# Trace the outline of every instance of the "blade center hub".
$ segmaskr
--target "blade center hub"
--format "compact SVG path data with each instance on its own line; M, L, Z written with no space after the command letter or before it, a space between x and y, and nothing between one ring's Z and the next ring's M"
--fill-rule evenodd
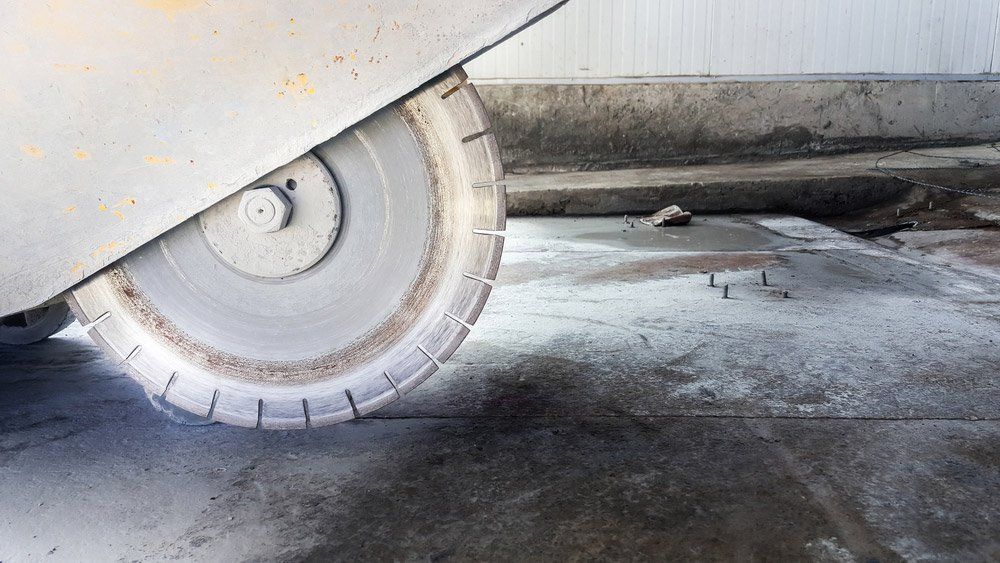
M261 278L284 278L304 272L317 263L330 251L340 230L342 217L341 200L337 184L329 170L319 159L310 153L269 174L202 213L198 219L207 243L224 264L246 275Z

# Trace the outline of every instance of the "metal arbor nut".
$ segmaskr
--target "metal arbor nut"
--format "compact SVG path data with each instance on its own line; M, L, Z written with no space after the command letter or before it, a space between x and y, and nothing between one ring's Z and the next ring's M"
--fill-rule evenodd
M272 186L265 186L244 192L239 208L239 218L246 227L253 232L260 233L273 233L282 229L287 225L292 209L292 205L290 201L279 188Z

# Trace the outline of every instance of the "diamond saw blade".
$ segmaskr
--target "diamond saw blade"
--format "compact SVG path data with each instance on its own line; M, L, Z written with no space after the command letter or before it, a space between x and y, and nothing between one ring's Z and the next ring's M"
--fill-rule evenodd
M235 425L279 429L326 425L358 417L394 401L430 376L456 350L480 315L499 265L505 224L503 176L496 143L481 100L461 69L455 69L220 203L72 289L67 299L94 339L122 362L148 392L192 414Z

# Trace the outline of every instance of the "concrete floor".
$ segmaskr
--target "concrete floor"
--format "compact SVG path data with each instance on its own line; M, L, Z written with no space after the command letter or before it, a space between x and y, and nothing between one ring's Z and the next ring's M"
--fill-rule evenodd
M261 432L233 427L176 427L154 412L139 389L74 327L61 337L31 348L0 350L0 560L156 560L501 559L508 560L585 559L986 560L1000 558L1000 353L994 340L1000 336L999 278L950 268L792 217L715 217L675 229L627 228L620 217L513 219L499 284L474 334L446 367L408 397L371 418L307 432ZM732 287L732 300L706 285L708 271ZM758 284L764 268L773 287Z
M929 192L906 179L947 186L971 193L986 193L985 198L966 198L991 210L990 216L980 216L980 224L996 224L997 177L1000 172L1000 144L931 148L903 152L889 151L789 158L721 164L678 165L655 168L631 168L560 173L511 175L506 180L508 214L516 216L545 215L609 215L629 213L653 213L669 202L696 213L777 212L809 217L830 217L855 219L884 205L890 213L877 218L883 227L897 219L896 208L907 221L915 214L911 205L921 200L925 209L930 200L939 206L959 194L941 190ZM922 219L940 223L949 213L923 214Z

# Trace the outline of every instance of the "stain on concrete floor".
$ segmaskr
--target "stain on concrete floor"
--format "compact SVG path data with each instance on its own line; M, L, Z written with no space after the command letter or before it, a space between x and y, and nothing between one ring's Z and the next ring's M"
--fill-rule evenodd
M662 267L692 259L689 247L627 248L568 236L546 250L546 237L568 232L559 223L514 220L499 284L476 331L448 365L406 399L366 420L304 432L264 432L220 426L183 428L166 422L118 367L106 361L77 328L34 348L0 350L0 560L317 560L786 559L813 560L1000 559L1000 423L997 280L924 263L868 242L856 248L822 234L793 240L769 230L740 249L727 243L697 249L724 267L732 254L769 252L777 258L769 270L773 283L793 293L786 301L759 284L757 270L719 272L734 288L735 299L723 301L698 272L580 284L565 281L648 259ZM534 269L545 275L507 285L507 271L524 278ZM618 227L594 218L580 232Z

